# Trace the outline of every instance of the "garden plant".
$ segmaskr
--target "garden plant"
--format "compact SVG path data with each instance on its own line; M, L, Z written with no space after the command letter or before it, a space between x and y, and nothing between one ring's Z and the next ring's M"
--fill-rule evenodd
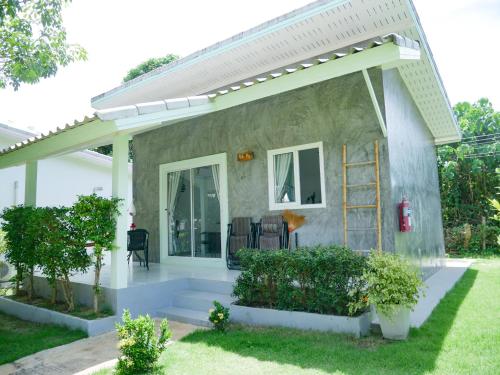
M215 329L222 332L225 331L229 322L229 308L225 307L218 301L213 301L214 308L209 310L209 320L213 325Z
M137 319L132 319L129 310L125 310L122 317L122 324L116 324L119 340L119 349L121 353L116 369L118 374L142 374L151 373L158 369L157 363L161 354L165 349L167 343L171 336L171 333L166 319L161 321L159 336L155 332L155 324L153 319L148 315L145 316L139 315Z

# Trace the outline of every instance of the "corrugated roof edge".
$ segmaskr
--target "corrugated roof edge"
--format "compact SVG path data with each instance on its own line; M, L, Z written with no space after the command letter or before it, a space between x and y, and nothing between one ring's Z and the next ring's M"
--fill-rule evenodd
M291 74L304 69L353 54L362 52L367 49L375 48L387 43L393 43L399 46L419 50L420 48L419 42L396 34L389 34L383 37L363 42L367 46L363 47L352 46L346 53L341 53L333 51L324 58L319 58L315 60L310 64L298 63L297 67L292 69L286 68L278 72L271 73L264 77L257 77L252 81L246 81L209 95L196 96L184 98L179 98L167 99L160 101L150 102L101 110L96 111L92 117L85 117L83 121L75 121L73 125L68 124L63 128L58 127L55 132L51 131L47 135L42 134L38 136L32 137L25 141L16 144L0 152L0 156L27 146L52 136L83 125L90 122L98 119L102 121L111 121L159 112L167 110L173 110L198 106L210 103L218 96L225 95L232 92L241 90L282 76Z
M91 103L96 103L105 98L117 92L135 85L151 77L173 69L178 66L187 64L200 57L209 53L215 52L216 50L225 48L231 44L258 33L267 28L273 27L282 22L311 11L316 11L316 8L328 8L340 5L348 0L339 0L335 1L329 0L318 0L309 4L262 23L247 30L239 33L231 37L215 43L209 46L192 53L187 56L163 66L157 68L151 71L113 88L96 96L91 98Z

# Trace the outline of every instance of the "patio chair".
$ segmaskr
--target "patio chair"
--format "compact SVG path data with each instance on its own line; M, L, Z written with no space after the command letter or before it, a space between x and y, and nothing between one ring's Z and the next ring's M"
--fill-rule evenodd
M149 237L149 232L144 229L135 229L127 232L128 236L127 241L127 248L128 252L127 260L129 264L132 254L135 254L139 260L139 261L141 267L143 261L148 271L149 269L148 255ZM143 251L144 259L137 253L139 251Z
M255 227L250 217L236 217L238 218L233 218L232 223L228 224L227 245L226 253L227 267L230 269L239 269L239 260L236 255L237 251L243 248L254 248Z
M264 216L261 220L258 226L257 243L257 247L262 250L270 250L288 248L288 225L281 215L274 215L272 216Z

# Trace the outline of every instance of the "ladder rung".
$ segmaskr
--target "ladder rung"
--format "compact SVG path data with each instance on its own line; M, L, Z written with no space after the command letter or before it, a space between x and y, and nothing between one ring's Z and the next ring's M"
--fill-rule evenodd
M360 184L346 185L347 188L356 188L361 187L376 186L376 183L375 182L371 182L367 184Z
M372 205L356 205L346 206L346 209L355 209L370 208L374 208L378 207L374 204L370 204Z
M375 161L362 161L364 162L360 162L346 163L345 166L347 167L351 167L367 165L375 164Z
M349 229L349 228L346 230L351 231L364 231L375 230L378 228L374 228L375 227L371 228L355 228Z

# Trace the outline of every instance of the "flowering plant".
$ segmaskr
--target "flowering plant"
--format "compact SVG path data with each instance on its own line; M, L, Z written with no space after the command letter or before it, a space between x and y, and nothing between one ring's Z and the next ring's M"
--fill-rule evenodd
M214 307L209 310L209 320L214 326L214 328L220 331L225 331L229 321L229 308L224 307L219 301L213 301Z

